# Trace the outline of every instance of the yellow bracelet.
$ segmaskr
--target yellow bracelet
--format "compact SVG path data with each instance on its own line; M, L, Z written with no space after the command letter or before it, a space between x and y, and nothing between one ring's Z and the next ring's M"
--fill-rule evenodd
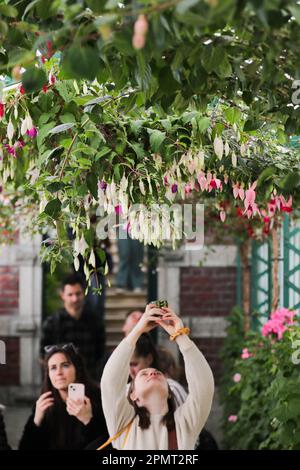
M170 336L170 341L174 341L177 337L183 334L184 334L188 335L190 332L190 328L186 327L183 327L181 328L174 333L174 334Z

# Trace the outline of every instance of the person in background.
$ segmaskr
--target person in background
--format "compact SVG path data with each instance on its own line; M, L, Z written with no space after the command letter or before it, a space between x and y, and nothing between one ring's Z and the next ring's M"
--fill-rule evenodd
M11 448L8 443L5 426L3 414L4 406L0 404L0 450L11 450Z
M45 346L58 344L73 343L79 350L85 361L89 373L91 377L98 381L99 379L99 365L104 354L105 348L105 331L104 322L85 304L85 283L82 277L78 274L72 274L64 279L61 289L61 297L64 307L60 310L46 319L42 327L40 347L40 354L43 359Z
M124 336L127 336L136 324L140 319L143 313L143 309L139 309L130 310L126 315L125 321L122 328L122 332L124 333Z
M143 282L143 273L141 267L143 262L144 250L143 244L137 240L131 238L129 233L120 225L118 243L119 263L119 268L116 280L117 292L121 293L127 290L133 290L133 292L138 293L142 292Z
M73 344L48 346L44 361L45 373L41 394L34 407L33 412L26 424L19 446L19 450L78 450L83 449L92 441L101 434L103 439L107 438L107 430L101 406L101 397L100 390L89 379L82 358ZM68 397L68 387L69 383L81 383L85 385L85 396L83 401L74 401Z

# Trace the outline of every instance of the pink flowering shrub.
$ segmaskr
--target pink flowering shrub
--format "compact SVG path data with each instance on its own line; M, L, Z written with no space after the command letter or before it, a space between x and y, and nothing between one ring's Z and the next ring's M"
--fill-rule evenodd
M270 335L276 335L278 340L282 339L284 331L287 331L287 326L293 324L294 319L296 312L283 307L271 313L270 319L263 325L262 330L262 334L265 338Z

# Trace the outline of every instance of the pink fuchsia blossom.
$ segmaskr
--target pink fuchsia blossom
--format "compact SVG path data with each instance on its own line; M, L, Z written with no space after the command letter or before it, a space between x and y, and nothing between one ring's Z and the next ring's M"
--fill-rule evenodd
M116 207L115 205L115 213L118 214L122 214L122 209L121 205L117 205Z
M13 146L7 145L9 144L5 144L4 146L10 155L11 155L15 157L17 156L16 153L16 148Z
M232 422L234 423L238 420L238 416L236 415L230 415L228 418L228 422Z
M255 189L257 184L256 180L249 188L246 192L245 194L244 205L245 209L244 214L246 213L248 218L249 218L257 213L260 215L260 212L255 201L256 197L256 194Z
M214 189L220 189L218 190L222 191L222 181L219 179L213 176L209 183L209 192L213 191L211 190Z
M242 200L244 200L245 196L245 192L243 188L242 188L240 183L239 182L232 184L234 198L237 199L238 197Z
M225 222L226 218L226 213L224 209L223 208L220 212L220 218L223 223Z
M201 189L201 191L203 191L207 190L208 186L208 184L207 179L204 172L202 171L200 172L199 173L197 179Z
M26 131L26 134L31 138L35 138L37 136L38 132L36 127L32 127L32 128Z
M244 348L242 351L242 353L241 358L243 359L247 359L251 357L253 355L249 352L248 348Z
M290 196L288 201L286 201L284 197L281 195L279 196L280 204L280 210L281 212L285 212L289 213L293 211L292 206L292 196Z
M5 112L5 105L2 103L0 103L0 118L1 120L4 116Z
M191 193L192 189L192 185L189 183L187 183L184 188L185 194L187 194Z
M233 380L235 383L239 383L241 379L242 375L241 377L241 374L237 373L235 375L234 373Z

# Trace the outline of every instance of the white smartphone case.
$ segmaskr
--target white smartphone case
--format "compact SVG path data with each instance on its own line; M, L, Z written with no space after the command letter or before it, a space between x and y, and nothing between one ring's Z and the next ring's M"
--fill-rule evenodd
M82 400L83 402L85 395L85 388L84 384L78 383L70 383L68 387L68 397L74 400Z

